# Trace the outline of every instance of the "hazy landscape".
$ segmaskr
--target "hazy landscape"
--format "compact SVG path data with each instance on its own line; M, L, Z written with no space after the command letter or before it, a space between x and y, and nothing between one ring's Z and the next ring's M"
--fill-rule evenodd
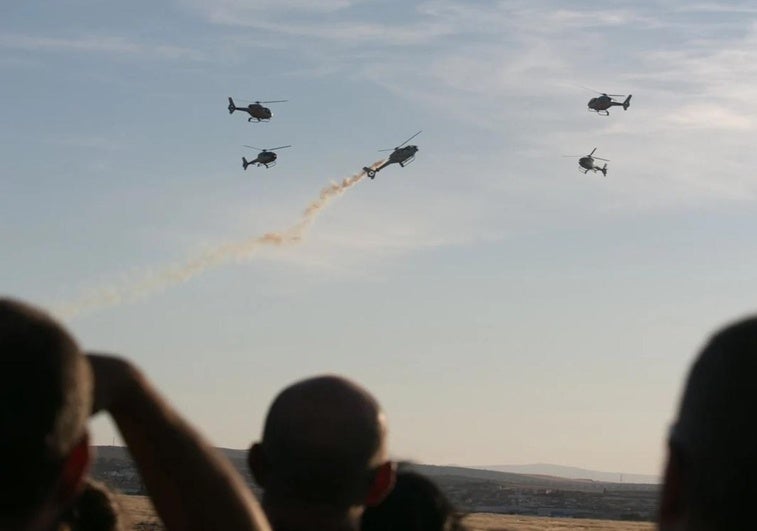
M649 529L655 513L658 488L656 484L615 483L541 475L521 474L461 467L414 464L413 468L434 479L459 510L470 515L468 521L473 529L489 530L524 529ZM121 493L124 507L137 529L160 529L159 522L145 497L146 492L132 461L123 447L97 447L97 454L92 473L95 478L104 482ZM250 488L259 495L259 490L248 473L243 450L221 449L245 478Z
M641 522L630 522L584 519L575 519L521 516L481 513L469 514L466 519L466 523L471 531L539 531L586 530L633 531L650 530L654 528L653 523ZM144 496L128 496L124 495L120 499L123 508L127 513L133 529L138 530L159 530L163 528L152 507L148 498Z

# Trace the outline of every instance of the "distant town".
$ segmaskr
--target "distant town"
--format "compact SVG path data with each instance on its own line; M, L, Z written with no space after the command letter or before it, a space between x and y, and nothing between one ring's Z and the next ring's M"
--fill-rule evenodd
M611 520L654 521L659 485L655 484L618 483L506 472L459 467L450 467L414 464L409 466L434 479L461 511L472 513L491 513L556 517L589 518ZM131 458L124 448L113 446L96 446L96 457L91 476L126 495L146 495L143 483ZM243 476L256 494L261 493L247 471L245 451L221 449Z

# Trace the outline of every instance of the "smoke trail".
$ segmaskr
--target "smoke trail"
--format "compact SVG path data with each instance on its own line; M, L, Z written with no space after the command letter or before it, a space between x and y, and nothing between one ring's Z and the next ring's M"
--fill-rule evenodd
M169 266L157 272L145 274L140 278L117 285L99 288L92 293L70 302L53 307L53 313L64 319L70 319L84 313L118 305L140 299L162 289L185 282L209 269L243 258L263 246L280 246L300 243L320 212L334 199L338 197L362 180L365 174L361 172L338 182L334 182L322 189L318 197L307 206L298 222L285 231L268 233L239 241L226 243L181 263ZM378 167L382 161L377 161L371 167Z

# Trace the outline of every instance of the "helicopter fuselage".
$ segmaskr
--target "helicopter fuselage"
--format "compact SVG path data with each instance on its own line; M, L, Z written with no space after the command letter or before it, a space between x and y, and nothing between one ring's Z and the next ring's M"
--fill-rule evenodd
M243 167L246 170L249 165L265 166L267 168L276 165L277 155L275 152L276 150L291 147L291 145L286 145L275 148L263 149L259 152L255 159L249 161L244 157L242 157ZM244 145L246 147L256 149L262 149L251 146Z
M584 156L586 157L581 157L579 160L579 166L580 166L588 171L589 170L593 170L595 169L594 158L590 156Z
M608 108L615 106L623 107L624 111L628 109L632 95L628 95L623 102L613 100L611 96L603 93L601 96L591 98L587 105L590 110L594 111L603 116L609 116Z
M230 104L229 108L230 112L238 111L247 112L250 116L249 121L257 121L270 120L272 116L270 109L259 104L251 104L245 107L238 107Z
M589 171L593 171L594 173L601 172L606 178L607 174L607 166L606 162L603 166L599 166L595 164L595 159L590 155L579 158L579 171L585 174Z
M622 105L621 103L615 102L608 96L603 95L601 96L592 98L589 102L588 105L589 108L596 111L604 111L608 109L614 105Z
M268 165L276 161L277 157L276 153L269 151L264 151L259 153L255 160L252 161L252 163L266 165Z
M256 121L267 121L271 119L272 115L271 110L263 105L261 103L275 103L273 102L264 102L256 101L244 106L237 106L232 98L228 96L228 105L227 109L231 115L236 111L240 111L248 113L250 115L249 122ZM283 102L287 100L279 100Z
M260 120L267 120L271 118L272 114L269 108L263 106L259 104L251 104L244 108L240 109L248 112L252 118Z
M244 156L242 159L243 165L243 169L246 170L249 165L264 166L268 168L276 163L275 162L278 156L274 153L269 151L264 151L259 153L255 159L248 161Z
M414 145L410 145L394 150L385 164L399 163L400 165L404 165L405 161L413 158L418 151L418 147Z
M403 167L414 159L415 155L418 151L418 147L414 145L411 145L396 149L392 152L387 160L378 167L376 168L374 173L379 171L389 165L396 163Z

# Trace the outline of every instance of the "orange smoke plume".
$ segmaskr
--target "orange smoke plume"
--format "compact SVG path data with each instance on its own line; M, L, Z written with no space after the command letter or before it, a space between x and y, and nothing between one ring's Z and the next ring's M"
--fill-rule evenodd
M145 297L157 291L185 282L209 269L246 257L261 247L297 244L302 240L320 212L328 206L332 200L340 196L363 179L365 174L361 172L338 182L334 182L322 189L318 197L307 206L298 222L283 232L273 232L234 242L228 242L178 264L166 267L155 273L143 275L139 278L117 285L99 288L90 294L73 301L59 305L53 308L54 313L64 319L70 319L84 313L118 305ZM370 167L378 167L382 161L378 161Z

